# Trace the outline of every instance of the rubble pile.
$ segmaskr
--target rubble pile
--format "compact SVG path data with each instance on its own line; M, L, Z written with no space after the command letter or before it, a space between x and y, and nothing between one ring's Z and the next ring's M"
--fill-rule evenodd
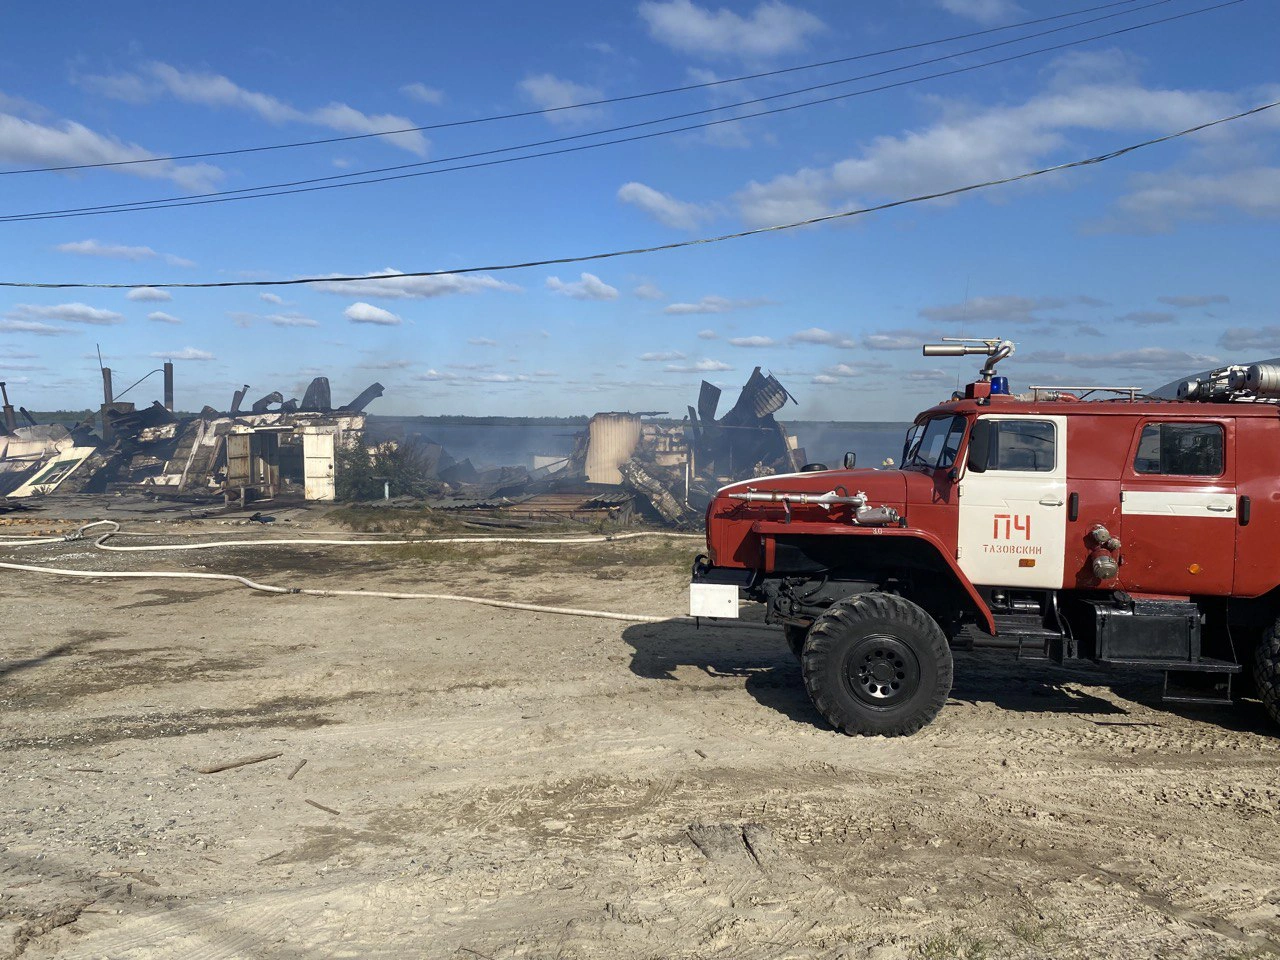
M180 417L161 401L140 408L107 398L98 415L70 428L58 424L18 426L9 419L0 428L0 496L11 500L54 493L148 493L159 498L250 502L293 493L307 500L334 500L334 449L358 441L365 427L364 405L384 391L380 384L374 384L352 402L335 410L330 406L328 379L316 377L301 402L273 391L254 403L249 414L239 411L248 387L237 391L227 414L207 406L196 416ZM95 419L100 419L100 434L92 432Z
M4 421L0 425L0 498L11 504L28 497L52 494L146 494L153 498L241 506L273 499L335 500L340 486L346 499L410 498L433 509L465 511L475 523L519 526L564 521L627 523L637 516L679 527L697 527L716 488L732 480L800 469L805 453L773 416L792 398L779 381L755 368L731 410L716 419L721 389L704 380L698 400L682 421L663 420L658 412L606 412L593 415L569 456L533 458L533 464L478 469L469 459L456 460L442 445L428 440L389 440L367 447L365 406L384 392L376 382L348 404L334 409L327 378L315 377L299 402L273 390L243 409L250 387L236 389L227 413L207 406L195 417L172 412L172 367L166 364L165 401L139 408L112 398L110 369L103 369L104 401L97 414L76 425L39 424L23 409L27 424L21 427L4 393Z
M720 420L715 417L721 390L704 380L697 409L689 407L688 418L676 422L657 420L658 413L607 412L594 414L567 459L546 458L549 462L531 472L519 467L463 475L458 467L471 467L468 460L441 470L438 476L449 484L454 493L427 502L435 509L463 510L514 526L568 519L626 521L636 515L678 527L698 527L716 488L734 480L797 470L805 463L805 451L773 416L792 397L776 378L755 368L734 406Z

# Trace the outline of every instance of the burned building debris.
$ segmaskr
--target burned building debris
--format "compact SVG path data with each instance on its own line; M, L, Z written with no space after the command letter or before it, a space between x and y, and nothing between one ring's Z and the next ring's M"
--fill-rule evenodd
M529 465L477 466L470 458L456 459L442 445L422 436L366 435L368 404L385 393L383 385L375 382L344 406L334 407L328 377L313 378L300 400L275 389L248 403L250 384L234 390L226 413L207 405L194 417L173 412L173 365L164 364L164 400L140 406L113 396L111 369L102 369L103 401L96 414L75 425L37 424L29 414L23 426L4 392L0 439L0 498L20 499L52 494L145 494L154 498L240 508L279 498L312 501L335 501L340 484L347 499L402 498L435 510L464 512L470 522L516 526L570 521L624 523L636 517L679 527L697 527L714 490L733 479L800 469L805 453L774 417L793 398L776 378L755 368L731 409L717 419L721 388L703 381L697 404L679 421L658 412L601 412L576 435L569 455L532 457Z
M307 500L334 500L335 451L342 446L361 443L366 418L362 408L384 391L376 382L345 407L332 409L328 379L318 376L307 389L301 405L275 390L253 403L249 414L240 411L249 386L236 390L227 414L207 406L197 416L179 416L173 412L173 365L164 364L164 400L141 408L113 396L111 369L102 368L104 399L97 416L71 427L58 424L12 426L7 394L4 427L0 440L0 497L18 499L52 493L147 493L160 498L246 504L285 495Z
M435 475L450 491L426 502L433 509L466 512L473 521L514 526L570 520L627 522L634 516L682 528L700 525L707 504L719 485L745 477L797 470L804 464L804 451L773 417L792 397L775 377L754 369L732 410L716 420L720 389L703 381L697 410L691 407L686 420L661 419L660 412L604 412L595 414L577 437L573 452L567 457L534 457L534 470L514 466L478 472L469 459L458 462L442 453Z

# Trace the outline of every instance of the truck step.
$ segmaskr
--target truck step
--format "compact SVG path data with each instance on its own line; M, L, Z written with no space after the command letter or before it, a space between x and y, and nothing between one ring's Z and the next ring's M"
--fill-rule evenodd
M1132 669L1145 669L1192 673L1207 673L1236 674L1241 672L1241 664L1203 657L1195 661L1163 659L1099 658L1095 662L1104 665Z
M1165 672L1162 694L1162 701L1169 703L1220 706L1229 706L1235 704L1232 692L1232 673L1225 671L1206 672L1202 671L1191 675L1203 680L1216 674L1225 680L1225 684L1206 687L1201 683L1191 684L1180 682L1178 675L1189 673L1182 670Z

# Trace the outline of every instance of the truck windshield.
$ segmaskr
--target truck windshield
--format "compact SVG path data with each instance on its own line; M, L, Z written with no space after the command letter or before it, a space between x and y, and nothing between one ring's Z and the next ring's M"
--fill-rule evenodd
M903 468L920 467L927 469L949 468L954 465L967 422L964 417L956 415L935 417L913 427L908 434L903 460Z

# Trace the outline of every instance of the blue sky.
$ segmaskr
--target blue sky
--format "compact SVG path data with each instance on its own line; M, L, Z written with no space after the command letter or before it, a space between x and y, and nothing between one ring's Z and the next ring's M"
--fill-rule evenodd
M936 336L1007 336L1019 345L1006 370L1017 382L1158 384L1198 368L1280 354L1280 110L1094 167L831 225L591 264L360 284L174 291L0 290L0 372L16 402L35 409L96 405L96 343L123 386L172 356L178 367L178 407L226 406L238 386L299 397L313 375L329 375L339 402L377 378L388 388L373 412L556 415L612 409L685 410L703 376L732 390L759 364L779 376L800 402L791 417L900 420L950 391L976 364L921 358L918 343ZM1275 54L1280 16L1268 0L1245 3L1026 59L813 107L617 146L369 186L174 209L0 224L0 280L130 283L257 279L451 269L659 244L793 220L949 188L1091 155L1280 98ZM1009 0L899 0L857 5L832 0L720 4L670 0L610 4L553 1L461 5L284 3L15 5L5 14L7 42L0 54L0 171L225 150L484 118L775 70L960 34L1093 5ZM322 146L72 172L0 177L0 209L9 214L182 196L433 160L705 109L946 55L946 61L828 90L839 93L992 59L1212 5L1214 0L1173 1L981 54L963 50L1064 24L1066 20L873 59L611 105Z

